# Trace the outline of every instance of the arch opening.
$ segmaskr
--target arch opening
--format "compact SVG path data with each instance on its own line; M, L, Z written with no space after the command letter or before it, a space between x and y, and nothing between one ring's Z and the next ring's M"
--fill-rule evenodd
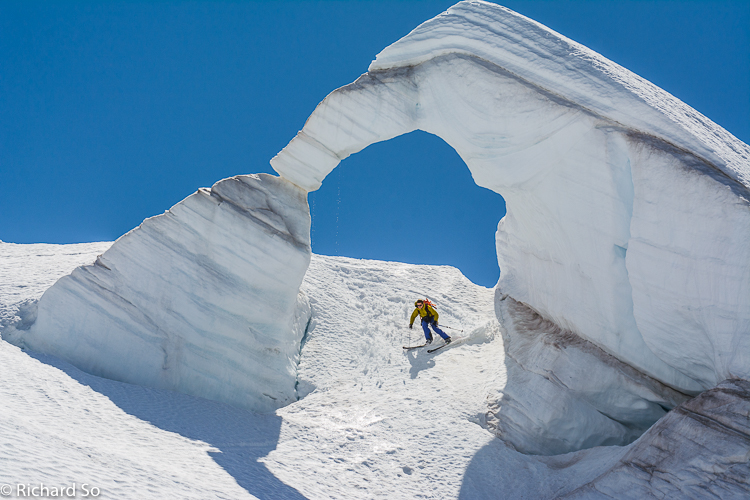
M449 265L457 268L475 284L493 288L500 275L496 254L494 235L499 221L505 214L505 201L499 194L476 185L467 166L456 152L439 137L422 131L415 131L386 141L374 144L345 160L328 176L320 189L308 194L312 220L312 252L319 254L402 262L413 264Z

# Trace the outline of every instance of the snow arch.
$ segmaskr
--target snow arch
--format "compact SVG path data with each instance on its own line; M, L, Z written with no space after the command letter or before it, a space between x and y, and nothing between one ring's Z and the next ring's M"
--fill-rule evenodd
M684 393L698 393L730 377L750 377L750 213L748 187L750 180L750 147L664 91L584 47L508 9L482 2L461 2L384 50L358 80L331 93L316 109L296 137L271 162L280 176L311 192L342 159L372 144L418 129L437 135L453 147L467 164L477 184L501 194L506 199L508 212L497 228L496 243L502 275L497 289L561 328L582 337L642 373Z

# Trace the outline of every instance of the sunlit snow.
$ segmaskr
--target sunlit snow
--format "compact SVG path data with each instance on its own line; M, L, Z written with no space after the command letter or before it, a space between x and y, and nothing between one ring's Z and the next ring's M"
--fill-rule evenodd
M113 242L75 245L0 245L0 488L37 484L95 486L111 498L577 498L704 497L747 498L750 455L750 147L684 103L611 61L531 20L491 3L467 1L428 21L380 53L362 78L326 96L291 142L271 162L279 175L239 175L202 189ZM498 224L495 243L502 276L494 289L474 285L454 268L311 255L307 193L317 188L342 159L370 145L418 129L440 136L460 154L478 184L504 196L508 213ZM422 342L421 330L407 327L415 299L428 297L439 309L441 327L462 341L437 352L401 349Z

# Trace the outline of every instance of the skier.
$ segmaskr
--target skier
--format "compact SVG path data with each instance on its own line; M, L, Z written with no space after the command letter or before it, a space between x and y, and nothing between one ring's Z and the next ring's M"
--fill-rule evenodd
M446 344L451 343L451 338L438 328L438 314L429 301L420 299L415 302L415 309L411 316L410 321L409 328L413 328L413 324L418 314L421 318L421 322L426 340L425 346L432 342L433 338L429 328L431 326L434 331L442 337Z

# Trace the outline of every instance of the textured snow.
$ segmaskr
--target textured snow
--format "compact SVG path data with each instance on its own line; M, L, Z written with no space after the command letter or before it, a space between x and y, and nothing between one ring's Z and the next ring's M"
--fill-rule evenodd
M15 323L21 319L16 313L22 306L27 305L39 296L57 280L79 266L93 264L98 256L108 249L113 244L109 242L100 242L63 245L47 244L17 244L0 242L3 249L0 259L0 297L4 298L0 306L0 325Z
M513 391L513 366L500 324L491 313L495 292L472 284L454 268L314 256L302 287L312 303L313 321L302 352L299 371L300 393L306 396L273 414L260 414L193 396L118 382L90 375L55 357L25 351L0 340L0 475L0 484L84 484L101 488L103 498L313 498L540 498L611 496L615 498L650 498L665 493L672 497L745 498L748 493L746 474L750 444L747 431L747 382L730 381L680 406L628 447L600 447L553 457L523 455L496 438L487 420L495 417L488 407L501 391ZM14 283L23 292L0 295L0 305L9 310L39 297L48 273L62 275L81 262L71 262L67 246L48 246L42 259L35 245L0 244L0 263L11 257L24 261L15 271ZM438 305L443 325L463 329L470 341L432 356L421 350L404 352L400 346L420 340L421 333L406 327L414 298L427 295ZM93 250L82 262L96 258ZM108 244L95 244L96 252Z
M545 498L573 490L613 467L624 448L598 448L581 452L571 470L563 470L548 459L524 455L503 444L484 424L487 397L505 383L502 336L492 311L493 291L473 284L454 268L314 256L302 287L312 303L313 323L304 344L299 369L299 392L306 397L270 414L260 414L192 396L113 381L90 375L55 357L25 351L0 340L0 420L0 483L90 484L99 487L108 498L496 498L499 490L513 497ZM419 342L422 332L407 328L414 298L428 296L438 305L443 326L463 329L470 341L432 356L422 350L403 352L402 345ZM54 267L52 255L46 263L29 257L16 272L15 285L26 285L20 302L38 298L39 280L47 280L38 266ZM0 244L0 257L24 257L24 245ZM58 246L61 256L56 274L68 273L77 262L65 262L66 246ZM0 306L17 308L18 296L0 295ZM32 257L36 250L30 245L25 255Z
M193 194L162 215L151 218L113 244L94 264L78 268L46 291L38 303L21 312L24 321L3 331L3 338L15 344L65 359L88 373L155 388L174 390L257 410L270 411L295 400L296 368L301 340L310 315L306 297L298 292L310 258L309 234L310 218L304 193L290 183L267 174L228 178Z
M229 499L254 498L238 484L242 478L228 475L221 460L212 460L212 454L222 454L224 441L240 446L237 434L245 430L250 437L245 439L248 448L257 443L261 450L267 439L266 432L273 431L273 421L200 399L97 378L55 358L36 354L27 354L4 341L0 341L0 372L3 382L0 392L0 483L9 485L24 484L55 486L76 484L80 498L83 483L102 490L101 498L179 498L192 499L215 498ZM211 436L229 436L223 440L209 441Z
M271 161L280 175L307 190L315 190L340 160L372 144L418 129L440 136L460 154L478 184L503 195L508 213L498 225L496 243L501 275L497 289L561 330L587 341L648 378L685 395L695 395L728 378L750 378L750 308L750 148L730 134L666 92L586 48L510 10L485 2L461 2L382 51L367 72L353 83L332 92L320 103L295 138ZM561 442L587 442L560 422L548 430ZM541 398L553 411L555 399Z
M197 192L162 215L152 218L114 243L68 246L0 244L0 367L2 408L0 482L95 483L114 497L243 498L424 498L687 497L747 498L750 353L750 149L717 125L655 86L561 35L504 8L483 2L462 2L384 50L359 80L330 94L272 163L281 176L237 176ZM311 256L306 191L315 190L340 160L371 144L417 129L437 134L458 151L478 184L504 195L509 210L495 234L501 278L494 290L473 285L454 268ZM405 328L415 299L423 296L436 303L447 332L467 340L433 355L400 347L421 342L421 331Z

